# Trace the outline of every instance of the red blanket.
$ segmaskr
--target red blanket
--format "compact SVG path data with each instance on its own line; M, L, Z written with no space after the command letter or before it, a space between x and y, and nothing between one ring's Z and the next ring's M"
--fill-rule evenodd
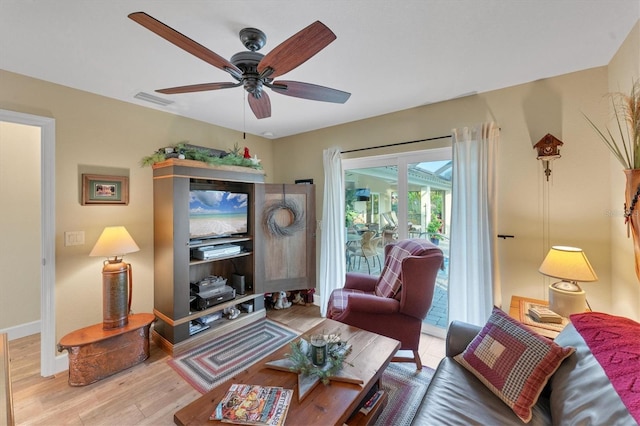
M594 356L603 368L610 381L634 419L640 423L640 324L630 319L601 313L594 312L570 315L571 321L583 338Z

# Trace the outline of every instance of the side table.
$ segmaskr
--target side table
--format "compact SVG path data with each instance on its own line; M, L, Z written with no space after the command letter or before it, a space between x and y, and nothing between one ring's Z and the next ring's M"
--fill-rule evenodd
M560 332L568 323L568 319L563 319L563 323L561 324L540 323L535 321L528 316L523 308L523 303L530 303L548 307L548 302L543 300L524 297L513 295L511 299L509 314L512 318L516 319L521 322L534 331L541 335L554 340Z
M149 327L156 317L152 314L143 313L129 315L127 325L117 329L103 330L102 323L80 329L66 335L61 339L58 345L58 351L68 350L69 359L69 386L82 386L90 384L142 362L149 357Z

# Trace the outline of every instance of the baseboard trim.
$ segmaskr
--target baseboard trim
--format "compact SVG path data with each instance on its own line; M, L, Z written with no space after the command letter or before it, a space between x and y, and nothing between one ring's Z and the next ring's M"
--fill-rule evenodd
M68 370L69 368L68 354L69 353L65 352L61 355L57 355L55 358L54 363L54 370L55 370L53 375L55 375Z
M9 341L20 338L28 336L35 334L41 333L41 321L37 320L32 322L10 327L0 330L0 333L6 333Z

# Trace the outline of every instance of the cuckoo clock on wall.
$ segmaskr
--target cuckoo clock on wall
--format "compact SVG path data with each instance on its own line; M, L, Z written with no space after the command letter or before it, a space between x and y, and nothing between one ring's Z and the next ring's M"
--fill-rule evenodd
M543 161L543 165L545 169L545 175L548 182L551 173L550 162L561 157L560 152L560 148L564 143L551 134L547 134L533 146L537 151L537 159Z

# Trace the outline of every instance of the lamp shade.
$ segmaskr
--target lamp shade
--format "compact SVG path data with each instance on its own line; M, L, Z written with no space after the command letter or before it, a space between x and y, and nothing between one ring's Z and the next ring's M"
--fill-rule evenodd
M599 280L582 249L573 247L559 246L553 246L550 250L539 268L539 272L548 276L568 281L583 282L590 282Z
M106 227L103 231L89 255L89 256L112 257L122 256L125 254L139 251L139 248L124 226L113 226L111 227Z

